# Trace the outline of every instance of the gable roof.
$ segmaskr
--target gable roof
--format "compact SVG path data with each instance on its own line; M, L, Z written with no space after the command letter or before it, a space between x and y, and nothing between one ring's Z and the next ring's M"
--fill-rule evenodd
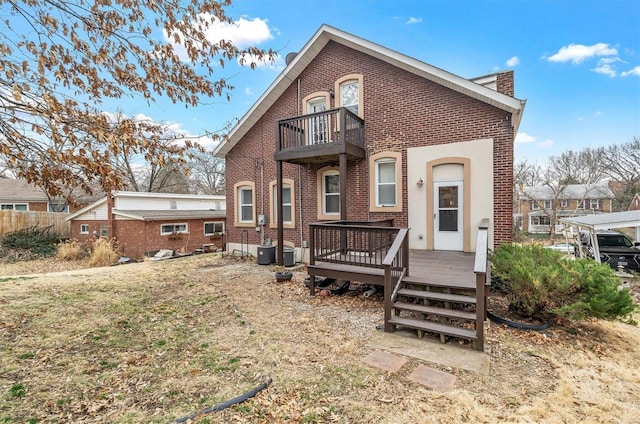
M48 202L48 199L43 190L29 183L24 180L8 178L0 178L0 201L21 201L28 202L26 201Z
M640 193L636 192L631 202L630 203L628 210L630 211L635 210L640 210Z
M214 151L214 156L224 157L253 126L295 80L329 42L333 41L366 54L451 89L506 111L513 114L512 122L514 127L514 132L517 132L526 101L516 99L489 88L482 84L469 80L377 44L325 24L323 24L314 35L295 56L292 60L234 127L223 142Z
M583 184L571 184L564 187L557 197L559 199L605 199L614 198L615 196L609 187L607 183L600 183L591 185ZM554 200L554 191L551 187L544 185L546 186L534 186L524 187L522 190L523 195L528 199L535 200Z

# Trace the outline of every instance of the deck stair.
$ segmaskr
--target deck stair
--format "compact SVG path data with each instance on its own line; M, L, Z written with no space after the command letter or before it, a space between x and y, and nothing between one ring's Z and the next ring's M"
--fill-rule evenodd
M467 283L450 283L434 282L430 283L426 280L414 277L405 277L399 286L392 307L392 315L389 323L397 327L416 330L419 338L423 337L425 333L437 334L444 343L447 337L454 337L469 340L475 343L477 339L477 333L475 329L476 315L476 305L475 286Z

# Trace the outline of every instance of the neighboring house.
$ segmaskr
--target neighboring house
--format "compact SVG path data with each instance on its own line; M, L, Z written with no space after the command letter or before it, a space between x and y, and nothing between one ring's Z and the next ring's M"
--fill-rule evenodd
M43 190L23 180L7 178L0 178L0 210L9 210L39 212L70 212L70 206L63 200L50 200Z
M590 184L578 184L554 187L546 186L539 186L523 187L520 191L518 198L518 212L515 219L519 229L525 232L536 233L549 233L552 221L554 223L556 232L561 232L563 227L557 222L560 218L612 212L612 203L614 196L607 183Z
M297 258L306 258L310 223L335 220L366 221L392 219L395 227L410 227L410 249L474 251L478 226L484 217L491 221L490 245L512 241L513 142L522 116L525 102L514 98L513 72L507 71L469 80L324 24L296 55L288 54L286 67L216 149L215 156L226 158L227 217L230 248L242 249L246 239L253 254L265 240L274 239L297 246Z
M640 193L636 192L629 206L628 211L636 210L640 210Z
M225 197L220 195L201 195L117 191L68 216L72 229L72 238L82 242L100 237L115 238L123 255L133 258L140 258L145 255L152 254L162 249L190 252L203 246L214 245L218 248L224 248L226 205Z

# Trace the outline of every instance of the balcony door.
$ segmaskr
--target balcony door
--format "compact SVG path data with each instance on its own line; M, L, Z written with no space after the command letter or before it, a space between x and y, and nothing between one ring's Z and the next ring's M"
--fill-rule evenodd
M463 214L464 210L463 205L463 181L448 181L446 182L434 182L434 227L434 250L441 250L462 251L464 247Z
M307 142L309 145L325 143L329 141L328 138L327 127L328 129L327 120L327 115L320 115L308 119L307 127L308 129ZM307 102L306 107L307 109L306 114L311 114L326 111L327 109L325 97L317 97L308 101Z

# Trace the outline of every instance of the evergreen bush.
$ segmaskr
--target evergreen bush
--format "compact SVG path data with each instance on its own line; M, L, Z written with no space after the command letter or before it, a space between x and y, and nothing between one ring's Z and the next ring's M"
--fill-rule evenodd
M503 244L490 254L493 282L506 296L509 301L510 309L524 317L547 319L555 316L579 320L588 318L615 319L629 315L635 308L628 289L622 289L619 280L612 269L607 265L600 265L589 259L566 260L562 253L547 249L539 244L518 245L514 244Z
M37 255L45 257L55 255L56 251L55 245L60 239L60 235L51 231L51 226L42 228L35 226L5 234L2 239L2 246L6 248L28 250Z

